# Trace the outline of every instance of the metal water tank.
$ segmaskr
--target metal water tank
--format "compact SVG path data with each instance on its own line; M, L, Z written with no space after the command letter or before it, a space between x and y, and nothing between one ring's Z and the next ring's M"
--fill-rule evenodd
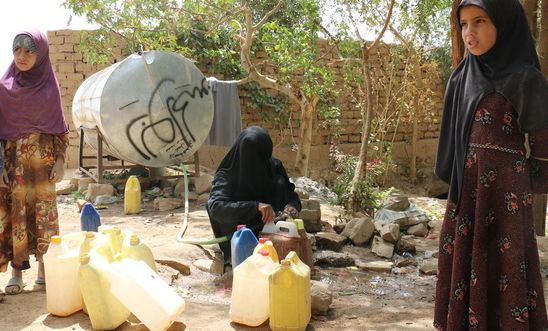
M178 164L196 152L209 134L213 118L213 99L207 80L201 72L191 61L176 53L157 51L150 51L139 54L135 54L94 74L85 80L78 89L73 100L72 115L75 126L87 130L98 130L102 137L104 153L136 164L152 167L160 167ZM86 133L83 138L92 147L97 148L97 135Z

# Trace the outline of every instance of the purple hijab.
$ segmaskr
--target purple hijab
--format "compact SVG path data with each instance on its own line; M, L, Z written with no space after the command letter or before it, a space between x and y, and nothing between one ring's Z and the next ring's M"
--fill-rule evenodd
M49 48L47 37L41 32L36 29L19 33L28 35L32 38L38 49L37 59L34 67L25 72L20 71L13 61L0 81L0 139L13 141L31 133L43 133L57 135L64 134L68 132L61 103L60 89L49 57Z

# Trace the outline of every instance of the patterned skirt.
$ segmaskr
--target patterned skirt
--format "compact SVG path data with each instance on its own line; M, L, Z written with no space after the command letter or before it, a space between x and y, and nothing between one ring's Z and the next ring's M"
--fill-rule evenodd
M532 211L532 196L527 162L521 151L501 150L488 145L471 144L466 164L461 198L457 206L449 200L441 231L434 325L439 330L535 330L548 330L547 318Z
M30 268L29 256L34 254L39 261L47 250L51 236L59 234L58 214L57 210L55 184L49 180L49 175L59 151L64 152L64 140L56 136L44 134L32 134L15 141L7 141L5 148L5 168L9 179L8 186L0 188L0 272L6 271L9 260L13 267L22 270Z

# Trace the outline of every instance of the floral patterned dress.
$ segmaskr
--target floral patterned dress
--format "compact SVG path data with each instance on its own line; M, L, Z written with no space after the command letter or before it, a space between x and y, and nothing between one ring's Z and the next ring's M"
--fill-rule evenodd
M59 228L56 198L55 183L49 180L49 174L58 156L64 157L68 142L67 135L57 136L46 134L34 133L14 141L7 141L5 145L5 171L7 171L9 181L8 186L0 188L0 272L6 272L9 260L13 267L22 270L30 268L29 256L34 254L39 261L47 250L51 236L59 234Z
M461 197L457 205L449 200L440 236L440 242L434 323L437 330L548 330L548 325L538 253L532 214L532 183L536 192L547 192L548 162L526 160L525 135L518 130L517 115L508 101L498 93L492 93L484 98L478 107L472 126L467 155ZM548 159L548 132L540 132L533 136L528 136L532 155Z

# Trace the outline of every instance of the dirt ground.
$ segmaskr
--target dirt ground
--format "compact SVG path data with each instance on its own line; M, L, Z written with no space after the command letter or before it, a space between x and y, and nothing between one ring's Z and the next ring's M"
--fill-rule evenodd
M313 279L327 283L334 295L328 316L313 316L307 330L433 330L432 319L436 277L420 274L417 268L402 270L400 274L363 271L355 267L343 268L317 268ZM190 275L185 276L168 266L158 265L160 275L186 300L186 310L168 330L269 330L267 323L257 328L248 328L232 323L228 317L231 279L199 270L192 263L197 260L210 258L212 251L200 249L196 246L177 243L176 236L180 229L184 213L183 208L162 212L154 211L152 201L142 203L143 211L138 215L124 215L122 202L108 205L108 209L100 211L102 223L116 226L133 231L146 241L151 248L156 259L166 259L178 261L189 266L191 271ZM81 311L63 319L47 313L45 289L34 286L37 265L34 261L30 270L24 272L24 279L27 284L24 293L14 296L6 296L6 300L0 304L0 331L23 330L92 330L89 318ZM416 238L417 252L414 256L419 262L437 250L440 219L446 201L422 197L411 197L410 199L434 217L432 233L426 238ZM191 203L189 226L184 238L206 238L212 236L203 201ZM80 230L79 212L75 201L70 196L58 196L58 204L60 216L61 234ZM543 276L548 273L548 238L538 237ZM341 209L322 202L322 219L334 225ZM365 260L383 260L371 253L369 247L346 246L346 250ZM134 316L116 330L148 330ZM0 275L0 286L4 287L10 276L9 272ZM548 284L545 280L545 298L548 298Z

